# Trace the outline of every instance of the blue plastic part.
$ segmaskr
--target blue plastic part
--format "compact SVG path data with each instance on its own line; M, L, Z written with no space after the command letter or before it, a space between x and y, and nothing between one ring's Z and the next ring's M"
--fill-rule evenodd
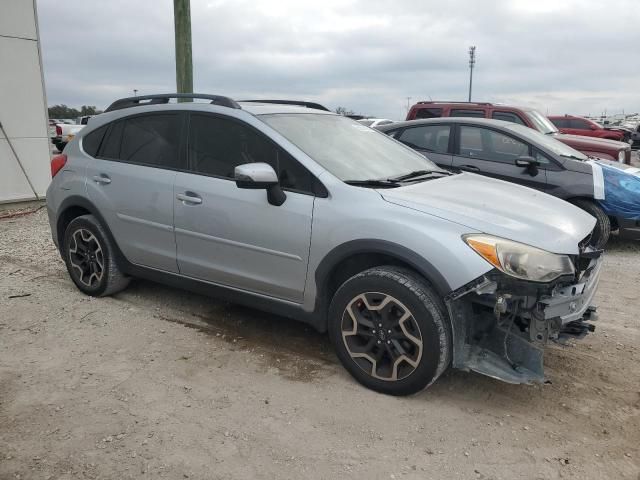
M605 199L597 201L607 215L628 219L640 219L640 177L637 173L627 173L624 169L615 167L600 163L603 172Z

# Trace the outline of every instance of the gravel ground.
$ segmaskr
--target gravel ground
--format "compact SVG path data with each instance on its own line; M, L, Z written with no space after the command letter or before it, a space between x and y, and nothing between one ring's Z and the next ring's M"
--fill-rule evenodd
M534 386L511 386L473 373L447 372L431 389L409 398L393 398L371 392L357 385L338 364L325 337L293 321L147 282L133 282L129 289L111 298L88 298L74 288L50 238L45 211L0 220L0 479L143 478L286 478L299 479L370 478L557 479L640 478L640 324L638 319L640 272L640 244L611 240L597 298L601 318L596 333L571 347L550 346L545 359L550 384Z

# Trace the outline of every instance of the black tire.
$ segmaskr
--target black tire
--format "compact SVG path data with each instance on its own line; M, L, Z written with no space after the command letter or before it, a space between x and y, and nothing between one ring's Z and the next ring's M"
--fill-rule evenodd
M84 215L71 220L64 233L62 254L70 276L75 285L85 294L93 296L106 296L111 295L123 289L129 284L130 278L122 273L115 261L115 250L107 234L96 218L92 215Z
M412 270L391 266L382 266L369 269L350 278L337 290L330 305L328 324L330 337L341 363L358 382L371 389L382 393L399 396L416 393L430 385L443 373L450 363L451 353L451 337L448 314L441 298L427 282ZM384 323L384 328L376 330L378 320ZM399 318L398 326L386 328ZM368 358L361 356L360 349L367 352ZM365 349L373 342L371 351ZM354 315L358 315L358 322L354 321ZM352 353L361 357L354 359ZM379 358L374 364L374 356ZM364 324L369 322L373 327Z
M591 200L583 199L574 199L571 203L593 216L596 220L596 225L591 235L590 245L597 249L603 249L609 238L611 231L611 226L610 219L600 207Z

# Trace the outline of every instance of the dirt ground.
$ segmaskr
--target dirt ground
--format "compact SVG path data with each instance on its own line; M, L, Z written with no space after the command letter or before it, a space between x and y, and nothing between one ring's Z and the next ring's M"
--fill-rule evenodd
M546 354L548 385L512 386L472 373L448 371L431 389L409 398L395 398L373 393L356 384L338 364L326 337L293 321L143 281L133 282L129 289L113 297L96 299L83 296L72 284L50 238L45 209L33 214L0 220L0 479L127 479L131 478L296 479L368 478L373 479L557 479L640 479L640 323L638 319L640 272L640 243L611 240L597 299L600 316L596 333L571 347L550 346Z

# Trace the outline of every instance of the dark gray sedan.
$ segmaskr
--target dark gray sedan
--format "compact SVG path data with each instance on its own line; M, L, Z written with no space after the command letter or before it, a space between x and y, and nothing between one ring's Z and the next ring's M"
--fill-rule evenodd
M598 220L590 243L597 248L605 246L612 228L624 230L629 220L615 214L605 202L605 185L602 164L573 149L565 144L532 129L515 123L488 119L451 117L409 121L376 127L381 131L423 154L442 167L452 170L463 170L527 186L569 201L594 216Z

